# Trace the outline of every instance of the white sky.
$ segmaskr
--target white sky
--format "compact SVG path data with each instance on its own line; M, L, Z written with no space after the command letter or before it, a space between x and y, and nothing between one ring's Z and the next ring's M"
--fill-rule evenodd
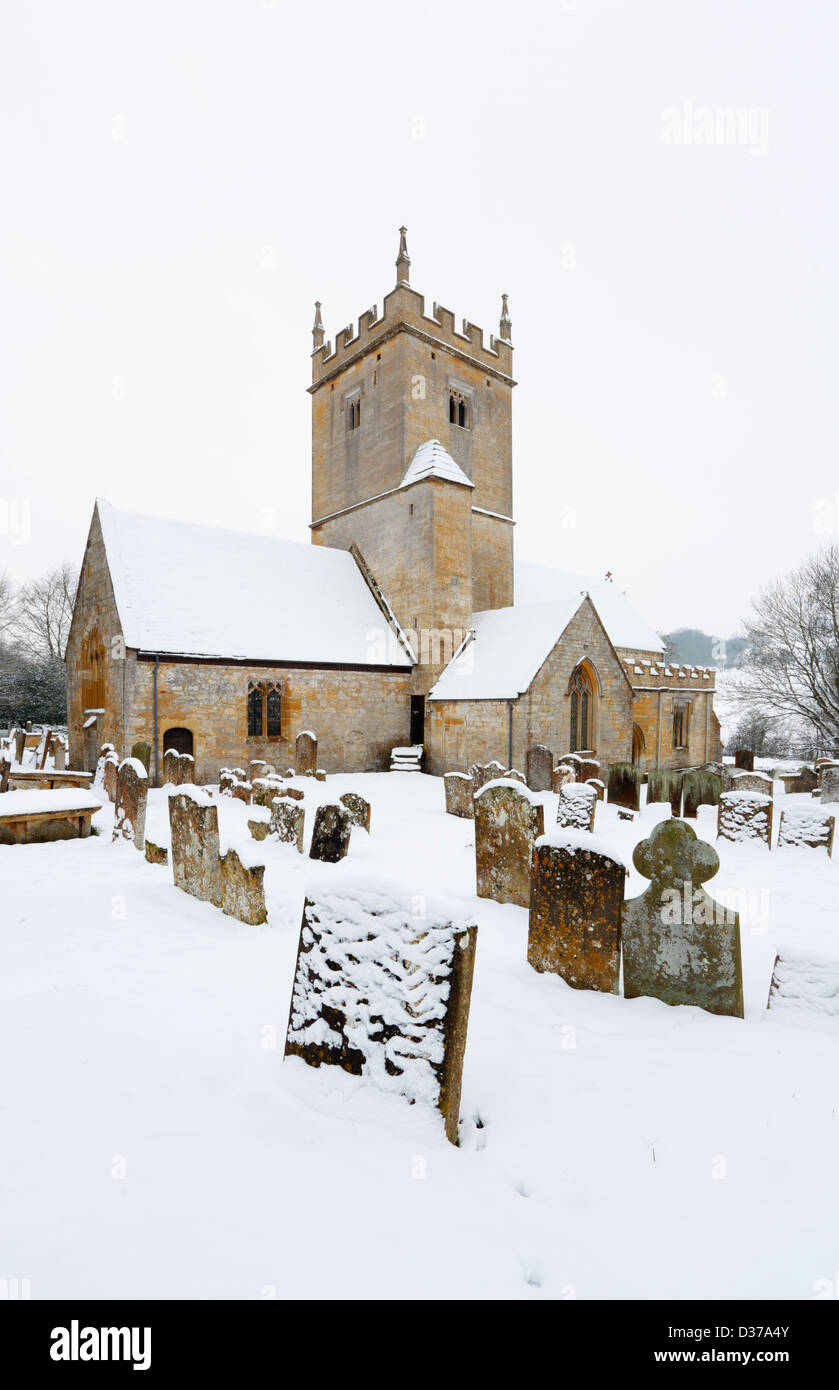
M64 557L79 561L96 493L126 508L308 539L310 488L310 333L314 298L322 299L329 338L393 286L398 224L408 224L414 288L495 332L502 290L509 291L515 353L514 444L518 551L528 558L600 577L608 568L655 627L696 625L723 636L734 631L753 591L839 529L839 476L835 443L836 247L837 18L828 0L672 0L333 4L288 7L282 0L7 1L0 34L0 564L21 579ZM696 146L665 141L665 110L752 110L752 141Z

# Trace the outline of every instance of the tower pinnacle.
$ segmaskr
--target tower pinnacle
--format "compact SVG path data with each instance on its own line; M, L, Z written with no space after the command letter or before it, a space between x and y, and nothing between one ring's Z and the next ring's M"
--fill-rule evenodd
M324 341L324 328L321 316L321 301L315 301L315 317L312 330L313 342L313 346L315 350L321 347Z
M410 266L411 262L408 254L406 238L407 230L403 225L399 230L400 234L400 239L398 256L396 261L397 277L397 284L402 283L409 283L410 279Z
M499 325L499 334L501 339L508 342L511 340L511 322L508 309L508 293L502 293L502 306L501 317Z

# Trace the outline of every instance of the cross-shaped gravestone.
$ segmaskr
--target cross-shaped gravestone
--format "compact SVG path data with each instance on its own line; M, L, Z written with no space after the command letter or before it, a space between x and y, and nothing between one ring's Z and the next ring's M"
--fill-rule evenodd
M623 920L624 992L626 997L652 996L670 1004L692 1004L713 1013L743 1017L743 997L739 915L711 898L701 885L715 875L719 867L718 853L682 820L672 819L657 823L648 838L637 845L632 859L636 869L651 882L645 893L625 903Z

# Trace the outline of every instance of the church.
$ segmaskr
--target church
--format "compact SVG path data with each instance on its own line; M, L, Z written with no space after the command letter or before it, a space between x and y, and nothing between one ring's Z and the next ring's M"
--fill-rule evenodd
M714 670L668 664L660 639L609 580L594 581L517 560L514 545L512 438L513 350L507 296L503 295L498 335L489 335L435 302L429 310L411 283L406 231L401 228L394 289L329 342L316 303L312 358L312 516L310 544L124 512L99 499L93 509L66 655L71 766L91 768L104 741L125 757L139 740L152 747L152 777L159 782L164 750L192 753L198 783L218 781L219 768L263 759L282 771L293 765L295 738L306 729L318 735L319 763L329 772L386 770L395 746L423 746L423 770L436 775L492 760L524 769L528 747L545 743L556 756L583 750L602 762L677 769L720 759L720 728L713 708Z

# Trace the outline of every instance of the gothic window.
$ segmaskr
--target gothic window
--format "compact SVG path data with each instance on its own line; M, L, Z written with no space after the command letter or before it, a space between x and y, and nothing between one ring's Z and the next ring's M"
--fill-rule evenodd
M249 688L247 702L248 737L260 737L263 731L262 716L262 692L257 688Z
M591 683L585 671L581 668L576 673L570 686L570 712L569 747L571 752L590 748L592 699L593 695Z
M83 708L88 709L103 709L105 704L104 679L105 649L98 626L95 626L82 642L82 674Z
M269 738L279 738L281 733L281 693L277 688L267 690L266 701L266 712L267 734Z
M449 422L463 428L471 428L471 420L468 400L460 391L452 390L449 394Z
M260 738L279 739L281 735L282 689L281 684L271 681L250 681L248 686L247 701L248 738Z

